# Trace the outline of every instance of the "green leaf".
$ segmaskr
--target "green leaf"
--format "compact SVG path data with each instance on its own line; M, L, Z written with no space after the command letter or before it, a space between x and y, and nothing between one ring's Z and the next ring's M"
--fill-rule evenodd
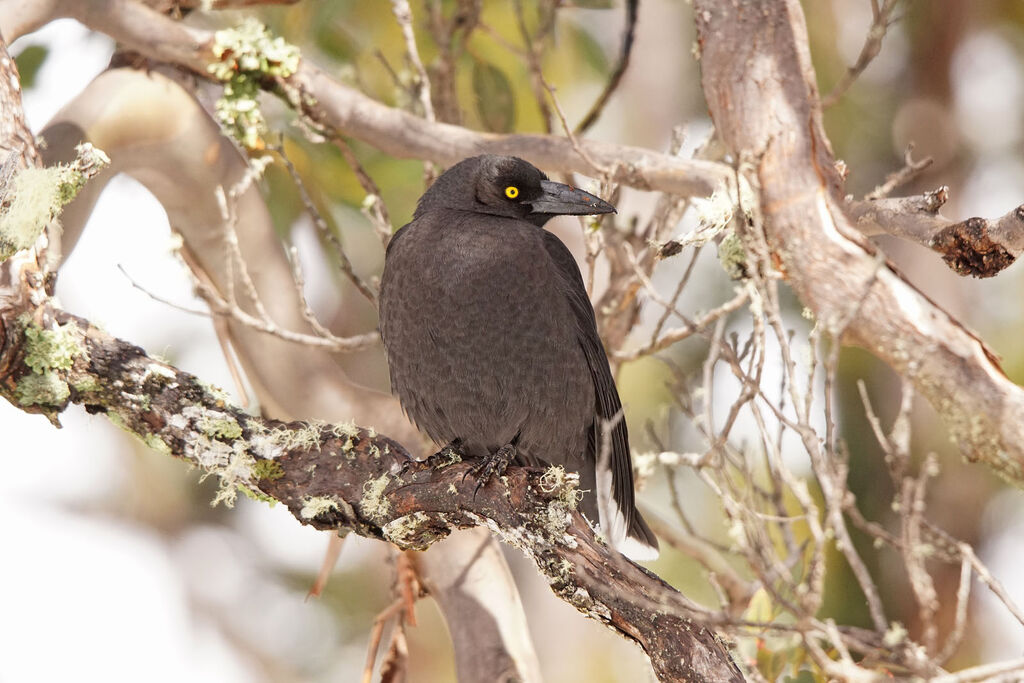
M473 65L472 84L476 99L477 110L483 125L488 131L507 133L514 129L516 116L514 94L511 84L503 72L492 64L476 60Z
M30 45L20 52L15 58L15 62L20 76L22 89L27 89L33 87L38 72L48 54L48 48L37 45Z
M614 5L614 0L575 0L571 5L575 7L589 9L611 9Z

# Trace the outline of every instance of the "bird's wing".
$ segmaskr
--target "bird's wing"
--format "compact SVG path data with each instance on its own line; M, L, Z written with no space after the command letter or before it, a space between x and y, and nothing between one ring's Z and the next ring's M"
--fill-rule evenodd
M623 516L626 530L633 526L634 502L632 468L628 442L628 434L620 400L597 328L595 317L578 265L568 248L553 234L544 230L544 245L561 278L563 289L573 311L578 329L578 338L588 364L593 381L596 398L595 434L591 442L595 450L587 455L599 461L602 456L603 422L615 421L611 431L610 464L612 491L616 506ZM594 462L599 467L601 462Z

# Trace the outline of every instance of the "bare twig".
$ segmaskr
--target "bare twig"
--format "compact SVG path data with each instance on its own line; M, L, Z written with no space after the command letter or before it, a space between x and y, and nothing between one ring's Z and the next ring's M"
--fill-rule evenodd
M371 286L355 273L351 262L338 236L337 231L330 226L312 199L300 174L286 153L283 144L273 148L282 160L298 191L301 199L319 234L332 245L340 267L342 271L349 279L360 293L372 303L376 302L377 293ZM361 169L355 173L362 183L364 174L360 174ZM338 148L344 147L347 151L347 146L342 141ZM372 195L379 203L379 194ZM345 161L349 161L348 155Z
M430 81L426 70L421 60L413 29L412 12L408 0L391 0L393 13L400 28L405 42L407 58L413 67L416 79L416 90L423 115L428 121L435 121L436 117L431 97Z
M602 92L583 118L576 127L574 132L578 135L585 133L598 119L607 103L619 85L625 72L628 67L632 50L638 13L639 0L626 0L625 6L626 12L626 24L623 31L622 44L617 62Z
M878 186L871 192L865 196L865 200L872 201L887 197L897 188L909 182L933 163L933 157L926 157L916 162L912 156L914 146L911 142L907 147L904 157L904 165L897 171L888 175L884 183Z
M873 0L873 20L860 53L856 61L827 95L821 97L821 107L826 108L831 107L839 100L879 53L885 36L889 27L893 21L892 14L899 0L885 0L881 7Z
M541 53L543 42L554 27L555 12L553 4L537 3L538 10L541 15L541 21L536 34L531 35L527 27L524 12L523 0L514 0L514 12L521 37L523 41L523 51L530 76L530 81L535 100L539 109L545 132L549 135L552 131L551 110L546 101L545 91L550 92L550 88L544 80L541 64Z

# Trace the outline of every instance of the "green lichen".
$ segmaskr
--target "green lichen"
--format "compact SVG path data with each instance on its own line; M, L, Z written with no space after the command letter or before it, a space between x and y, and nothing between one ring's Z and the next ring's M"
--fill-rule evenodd
M723 269L730 278L736 280L746 278L748 274L748 264L746 251L740 238L734 231L729 231L719 244L718 251L718 257Z
M82 394L94 393L101 390L102 386L98 380L92 375L87 375L72 383L71 386L77 393Z
M203 415L199 422L198 427L203 433L212 438L227 440L236 439L242 437L242 430L237 421L233 418L228 416L220 417L215 417L208 415Z
M266 121L258 105L261 82L268 77L286 78L297 71L300 58L300 50L279 37L275 38L263 24L250 16L240 26L216 32L212 51L218 61L209 65L208 70L214 77L224 82L224 92L215 107L217 118L228 132L248 149L261 149L265 147L263 137L266 132Z
M272 507L278 502L275 499L263 493L256 489L252 489L246 486L239 485L236 489L251 500L266 503Z
M379 521L385 518L390 509L390 503L384 496L384 492L390 482L389 474L383 474L379 478L366 482L363 488L363 495L359 503L360 512L367 518L375 521Z
M45 168L30 167L19 170L10 180L10 187L0 204L0 261L5 260L16 252L31 247L45 228L60 212L63 206L72 200L91 175L110 162L102 151L86 143L78 146L79 157L70 164L59 164Z
M302 498L303 506L300 511L300 515L303 519L312 520L324 514L337 511L339 508L338 504L333 498L326 496L309 496Z
M34 373L41 374L50 369L66 370L71 368L75 358L86 353L81 343L81 334L77 326L70 323L53 329L44 329L35 324L27 326L24 332L26 353L24 362L31 368Z
M285 473L283 467L275 461L271 460L258 460L252 469L252 474L257 479L263 479L271 481L277 480L283 477Z
M116 412L108 411L106 415L109 422L115 426L131 434L135 434L128 427L122 416Z
M166 455L171 455L172 453L171 449L164 440L154 434L147 434L142 437L143 442L151 449Z
M66 382L61 379L55 372L45 372L41 374L27 374L18 381L15 391L15 395L20 404L25 406L38 405L59 407L64 405L70 395L70 390Z

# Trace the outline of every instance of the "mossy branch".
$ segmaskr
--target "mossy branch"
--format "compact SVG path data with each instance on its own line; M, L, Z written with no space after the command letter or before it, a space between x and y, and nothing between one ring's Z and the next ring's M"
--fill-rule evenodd
M414 463L405 447L367 427L302 422L285 423L247 415L219 390L72 315L53 307L49 300L33 311L20 311L0 297L0 395L31 412L43 412L53 420L73 402L108 418L155 450L187 461L221 480L215 503L233 504L238 491L262 500L282 502L302 524L387 540L404 549L423 549L457 529L482 525L529 556L560 598L644 647L660 680L743 680L724 645L708 629L692 619L692 605L659 578L625 559L598 539L576 508L578 478L560 469L510 468L505 476L476 491L476 479L466 476L471 464L457 461L433 470ZM29 389L44 382L57 390L29 393Z

